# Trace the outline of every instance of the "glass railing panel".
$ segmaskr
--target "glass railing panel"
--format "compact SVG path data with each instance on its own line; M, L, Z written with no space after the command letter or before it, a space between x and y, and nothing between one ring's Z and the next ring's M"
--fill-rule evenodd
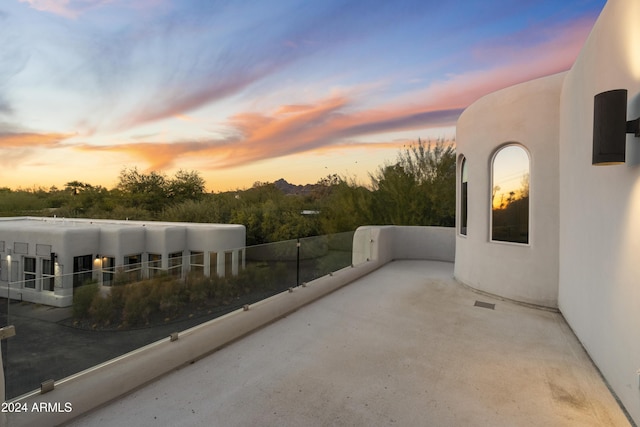
M15 325L16 335L2 342L2 352L5 371L6 397L11 399L40 388L41 383L48 380L59 380L196 325L289 289L304 281L309 281L351 264L351 243L353 232L304 239L287 241L217 252L206 256L200 253L190 254L189 265L183 265L179 257L168 263L168 269L161 269L156 261L113 267L94 263L94 270L71 274L57 274L52 278L36 278L36 290L19 281L10 281L12 300L0 299L0 325ZM53 307L50 300L54 298L74 298L71 307ZM38 296L49 297L49 302L26 302L24 297L28 292L32 301ZM45 280L53 280L54 291L48 290Z
M351 265L352 261L353 238L354 232L346 232L327 235L317 236L300 239L300 283L304 282L308 282Z
M289 240L280 242L262 245L251 246L247 247L244 253L244 257L245 267L243 273L247 284L252 283L252 286L266 294L273 294L284 291L297 285L297 244L296 240Z

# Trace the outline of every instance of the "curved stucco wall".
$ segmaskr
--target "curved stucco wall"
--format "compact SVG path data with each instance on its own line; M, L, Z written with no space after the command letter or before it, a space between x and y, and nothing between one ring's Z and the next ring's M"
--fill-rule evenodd
M613 89L628 89L628 120L640 116L640 4L637 0L610 0L601 14L575 64L566 79L561 100L560 153L560 239L559 306L566 319L592 358L635 421L640 421L640 264L640 139L627 135L627 160L624 166L591 166L594 94Z
M496 92L482 98L465 110L457 124L457 153L466 157L468 170L468 227L466 237L457 233L455 273L456 279L474 288L504 297L528 303L552 307L557 307L558 279L558 167L559 102L561 89L565 74L563 73L525 83ZM490 241L491 163L496 150L508 143L517 143L525 148L530 158L530 224L528 245ZM460 173L458 173L458 190L460 186ZM456 218L461 217L459 210Z

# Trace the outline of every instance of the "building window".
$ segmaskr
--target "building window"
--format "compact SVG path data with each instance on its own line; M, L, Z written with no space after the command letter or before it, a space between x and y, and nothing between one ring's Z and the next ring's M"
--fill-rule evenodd
M524 148L518 145L509 145L500 149L494 156L492 164L491 225L491 240L498 241L529 244L529 192L530 172L529 157Z
M214 277L217 273L217 252L209 252L210 263L209 268L209 276Z
M175 277L182 277L182 252L176 252L168 255L169 270L169 274Z
M87 255L73 257L73 288L84 285L92 280L92 255Z
M55 282L55 275L54 264L52 260L47 258L42 258L42 290L47 291L53 291Z
M32 257L24 257L24 287L29 288L35 289L36 279L36 259Z
M204 274L204 252L195 251L191 251L190 260L190 272L202 275Z
M461 177L460 198L460 215L459 232L463 235L467 235L467 226L468 204L468 168L466 159L463 155L461 163L460 175Z
M154 277L162 273L162 258L161 254L155 254L149 253L147 258L148 264L149 277Z
M131 282L138 281L142 279L142 266L141 261L142 259L141 254L135 254L131 255L124 256L124 270L128 281Z
M102 286L112 286L114 282L115 278L115 257L108 257L104 256L106 257L102 257Z

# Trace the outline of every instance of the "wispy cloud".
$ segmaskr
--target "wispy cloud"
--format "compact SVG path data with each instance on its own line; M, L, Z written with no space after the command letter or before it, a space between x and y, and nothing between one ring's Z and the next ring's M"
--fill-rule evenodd
M47 12L70 19L75 19L80 15L86 11L112 2L114 0L19 0L20 2L27 3L34 9L45 12Z
M34 155L35 151L43 148L48 149L60 147L60 144L65 140L75 135L68 134L61 134L53 133L49 134L4 132L0 131L0 164L6 167L14 168L18 166L26 160Z
M16 148L25 147L29 148L44 147L50 148L58 146L63 141L76 135L70 134L50 133L46 134L36 133L32 133L0 132L0 148Z
M321 53L329 53L394 23L387 19L392 8L397 18L413 19L415 11L393 8L386 1L375 1L370 4L334 2L319 2L309 7L298 4L256 2L246 8L235 2L175 2L170 14L147 15L111 34L102 34L87 44L84 64L75 71L94 75L96 98L103 103L79 122L90 131L115 132L191 112L203 107L242 93L271 77L279 74L301 60Z
M479 98L498 89L527 80L567 70L573 63L590 29L591 20L584 19L565 27L548 30L546 35L524 46L517 52L506 46L498 47L494 44L477 47L474 55L494 58L497 65L451 76L446 80L435 82L423 89L375 109L358 110L356 100L341 96L335 96L309 104L282 105L271 113L246 112L232 116L228 121L231 137L199 141L176 141L171 143L143 142L105 147L82 146L84 150L105 150L124 153L144 161L153 169L171 168L178 159L196 156L210 159L211 168L226 168L294 154L349 146L354 138L388 132L435 127L453 126L464 108Z
M518 35L518 42L511 40L501 44L496 40L475 48L474 55L479 62L487 65L467 72L450 75L447 79L433 82L423 90L410 95L413 100L417 96L425 100L428 105L444 109L466 107L481 97L500 89L536 78L550 75L568 70L572 66L590 31L593 21L591 16L579 20L543 30L539 28L531 28ZM538 34L544 31L544 35Z
M12 26L7 13L0 10L0 47L0 79L0 115L8 115L13 112L13 108L10 102L8 93L11 79L21 71L23 70L27 63L30 55L25 51L21 49L22 43L20 39L12 30Z
M283 105L271 114L247 113L235 115L228 123L231 136L223 139L216 139L194 142L178 141L170 143L142 142L102 147L83 145L77 148L86 151L101 151L122 152L146 162L150 169L163 169L171 167L181 158L196 156L210 159L211 168L226 168L298 153L321 150L327 147L348 144L353 138L371 134L430 127L453 125L462 110L458 109L439 111L401 109L397 110L350 112L350 104L347 98L336 96L308 105Z
M277 163L268 160L296 154L396 146L398 135L428 136L430 128L453 127L462 110L479 98L504 87L569 69L593 24L598 1L575 0L561 5L554 1L470 3L464 10L453 4L420 0L321 1L137 0L0 0L0 163L11 166L38 156L57 161L68 155L75 159L108 159L119 165L124 157L156 169L167 169L188 161L210 170L249 165L252 174ZM69 137L73 130L84 136L82 145Z

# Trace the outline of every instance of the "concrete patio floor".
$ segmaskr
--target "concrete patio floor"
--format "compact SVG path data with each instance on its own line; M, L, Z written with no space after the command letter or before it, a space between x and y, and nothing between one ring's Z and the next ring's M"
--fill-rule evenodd
M71 426L323 426L334 425L367 426L389 425L410 426L629 426L627 419L561 314L532 308L478 294L453 281L453 264L427 261L396 261L208 356L72 422ZM476 301L495 304L495 309L475 306Z

